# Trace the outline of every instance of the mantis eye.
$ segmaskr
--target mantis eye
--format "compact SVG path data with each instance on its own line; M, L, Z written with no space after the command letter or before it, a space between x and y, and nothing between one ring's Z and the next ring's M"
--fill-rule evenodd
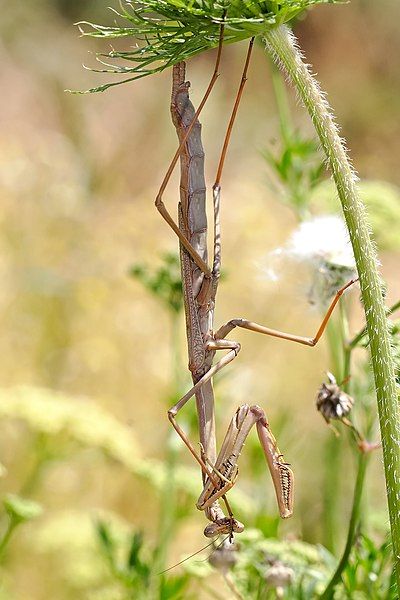
M223 534L242 533L244 530L244 525L240 522L235 519L231 519L227 517L210 523L205 527L204 532L205 537L211 538Z

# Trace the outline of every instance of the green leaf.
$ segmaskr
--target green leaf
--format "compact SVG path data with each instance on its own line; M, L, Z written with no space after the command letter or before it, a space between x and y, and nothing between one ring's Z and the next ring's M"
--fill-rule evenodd
M184 598L189 600L189 596L184 593L188 583L189 579L188 575L184 574L186 575L163 578L160 590L160 600L181 600Z
M98 520L96 524L96 532L99 540L103 548L108 554L112 555L114 551L114 547L115 547L114 543L109 527L105 521Z
M140 532L135 532L132 537L131 543L128 555L128 559L127 564L129 568L135 568L139 560L139 554L143 544L143 534Z

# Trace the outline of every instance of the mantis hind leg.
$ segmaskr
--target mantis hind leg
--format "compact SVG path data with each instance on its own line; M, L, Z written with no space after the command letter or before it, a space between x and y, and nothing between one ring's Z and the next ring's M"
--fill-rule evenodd
M167 170L156 197L155 206L163 218L177 235L180 241L198 267L207 275L211 276L211 270L206 263L181 230L168 211L162 199L165 190L181 154L192 130L216 82L219 75L219 67L221 58L224 32L224 24L221 24L219 41L215 65L213 73L206 91L192 119L180 141L178 148ZM172 107L174 108L177 94L181 87L187 85L184 81L185 75L185 70L184 63L180 63L173 68L173 82Z
M220 217L220 205L221 183L222 174L228 147L237 113L247 79L247 75L254 43L254 38L251 38L240 83L231 115L226 132L221 153L213 189L214 223L214 244L213 275L218 279L220 275L221 259L221 240Z

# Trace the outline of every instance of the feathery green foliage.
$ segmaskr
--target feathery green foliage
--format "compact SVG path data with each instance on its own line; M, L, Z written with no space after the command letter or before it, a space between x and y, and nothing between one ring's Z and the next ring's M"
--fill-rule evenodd
M289 22L306 9L316 4L339 3L345 0L290 0L282 1L270 0L258 2L251 0L148 0L144 2L134 2L128 0L121 4L120 11L112 9L118 17L128 22L130 26L106 26L90 23L85 21L78 24L83 35L111 39L122 37L134 37L137 45L129 50L121 51L113 49L108 54L98 53L96 58L104 67L93 71L129 75L129 77L118 81L105 84L86 91L96 92L161 71L177 63L218 45L221 23L224 23L224 43L232 43L255 36L264 34L267 29ZM113 63L113 60L123 60L124 64Z

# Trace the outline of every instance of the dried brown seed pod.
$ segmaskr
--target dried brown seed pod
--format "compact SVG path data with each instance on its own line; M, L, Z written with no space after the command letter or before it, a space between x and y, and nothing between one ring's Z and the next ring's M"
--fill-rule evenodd
M329 384L323 383L319 389L316 401L316 405L318 410L322 415L327 423L329 424L332 419L337 420L342 420L352 409L354 402L353 398L342 390L341 389L332 373L327 372L327 375L329 380Z
M278 561L277 561L269 567L265 573L264 578L267 586L271 588L275 588L277 598L282 598L284 594L284 588L290 585L293 581L294 577L294 573L293 569Z

